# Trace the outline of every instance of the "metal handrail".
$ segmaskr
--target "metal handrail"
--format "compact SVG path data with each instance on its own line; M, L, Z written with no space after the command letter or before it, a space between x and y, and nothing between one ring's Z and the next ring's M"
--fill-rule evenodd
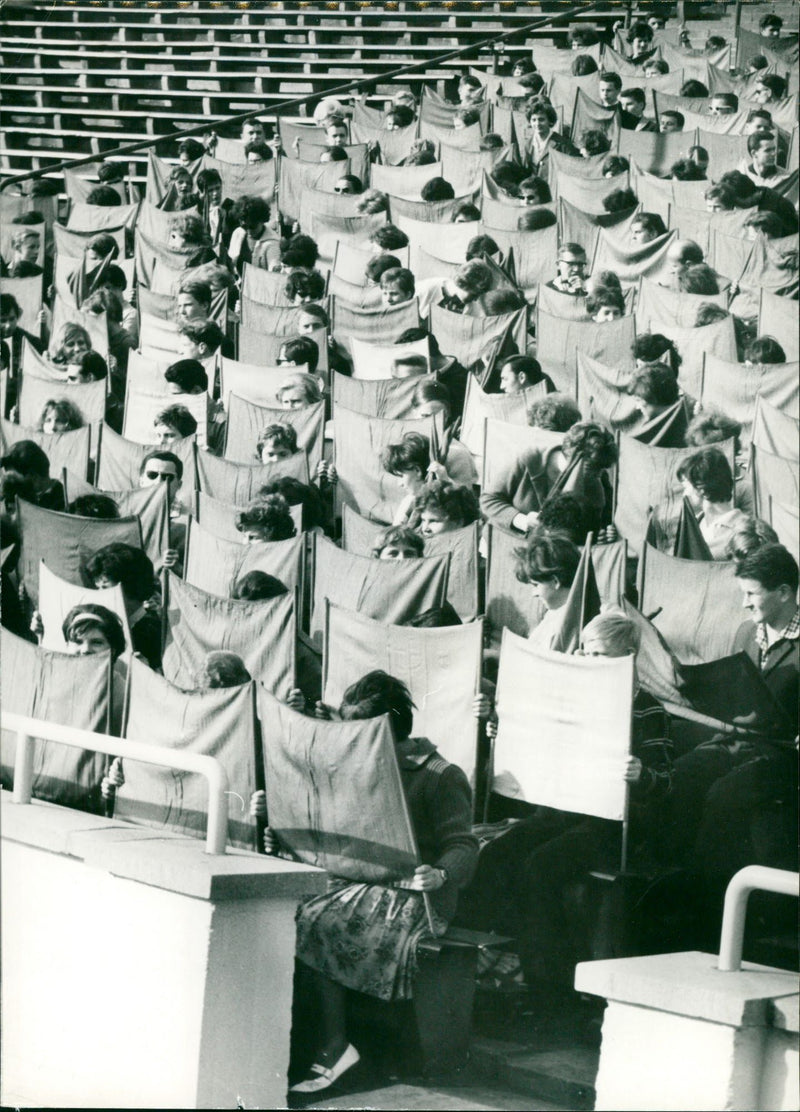
M800 897L800 873L758 865L750 865L738 871L731 880L725 893L718 965L718 970L728 972L738 971L741 967L743 942L748 898L752 891L762 890L795 897Z
M12 801L19 804L30 804L32 796L33 768L33 741L39 738L77 748L198 774L204 776L208 783L208 810L206 840L206 853L218 856L226 852L228 807L227 799L228 785L227 772L216 758L181 750L170 749L132 740L40 720L27 716L5 711L2 714L2 726L16 733L16 749Z
M375 85L440 65L449 60L468 53L478 53L487 46L530 31L545 25L571 18L578 14L594 10L598 5L597 0L574 6L563 12L549 14L500 34L496 34L439 55L380 74L375 74L355 82L349 81L330 88L280 102L276 105L263 105L257 109L213 121L219 127L247 121L268 112L272 115L288 109L300 107L310 101L346 93L354 94ZM167 135L152 137L105 152L63 161L50 166L10 177L0 182L0 192L14 185L109 158L151 148L160 143L176 141L208 132L211 125L206 122L191 128L178 130Z

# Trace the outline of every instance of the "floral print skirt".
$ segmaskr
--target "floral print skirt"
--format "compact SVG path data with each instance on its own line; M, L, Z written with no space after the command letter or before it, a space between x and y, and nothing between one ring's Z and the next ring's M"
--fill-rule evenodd
M421 893L385 887L377 884L357 883L330 878L327 892L304 902L297 909L297 958L310 967L344 986L387 1001L412 998L416 966L416 947L419 940L431 934ZM444 933L447 923L433 913L436 934Z

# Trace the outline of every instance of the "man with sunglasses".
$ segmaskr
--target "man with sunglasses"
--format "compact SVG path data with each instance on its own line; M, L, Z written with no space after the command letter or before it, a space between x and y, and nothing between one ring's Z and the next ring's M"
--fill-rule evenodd
M149 452L144 456L140 466L139 487L143 489L161 483L166 483L169 509L169 546L164 554L163 566L172 569L178 574L182 574L185 547L186 519L184 508L177 497L183 474L183 464L177 455L168 451L156 449Z

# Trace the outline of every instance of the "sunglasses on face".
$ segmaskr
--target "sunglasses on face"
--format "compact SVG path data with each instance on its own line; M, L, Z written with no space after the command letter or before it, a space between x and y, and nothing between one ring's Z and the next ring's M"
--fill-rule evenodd
M163 481L169 481L174 480L178 477L172 473L167 473L158 471L146 470L145 474L147 478L152 481L158 480Z

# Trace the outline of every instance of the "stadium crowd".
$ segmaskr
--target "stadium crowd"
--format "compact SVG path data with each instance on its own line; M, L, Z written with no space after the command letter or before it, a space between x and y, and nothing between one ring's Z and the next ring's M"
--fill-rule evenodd
M506 785L499 770L505 723L529 696L502 678L512 636L525 637L533 654L634 659L629 752L613 773L625 792L628 865L684 919L681 941L713 948L726 882L745 863L796 868L798 644L798 223L797 40L764 5L759 50L743 58L733 35L713 22L680 27L666 4L606 36L576 24L568 52L540 43L513 63L498 53L492 73L466 68L444 90L399 88L380 109L363 97L319 100L308 119L246 120L238 137L185 138L165 159L151 154L144 193L115 159L64 176L69 210L58 204L61 179L42 177L5 199L0 290L3 705L127 737L142 727L136 709L160 672L165 732L182 727L176 705L199 707L197 733L173 741L210 752L216 709L231 689L265 689L296 713L329 724L387 717L421 864L392 880L330 875L328 892L299 907L296 990L319 1002L314 1062L293 1065L294 1092L325 1090L360 1059L347 1034L346 989L389 1001L412 997L419 939L455 924L512 938L508 947L480 952L482 984L518 988L540 1005L570 996L576 961L613 949L580 887L592 871L620 868L620 822L570 804L548 805ZM84 757L66 772L39 748L36 794L53 802L154 822L121 760ZM245 849L290 856L307 852L270 820L269 761L252 728L244 784L251 804ZM335 607L359 616L373 654L334 692L328 672L337 653L346 673L350 644L333 633ZM97 657L111 692L91 713L63 693L84 682L75 657ZM461 709L463 739L446 716L418 725L435 679ZM436 648L479 623L480 668ZM411 649L443 658L424 673L399 663ZM54 691L42 704L18 678L26 668ZM600 680L580 670L568 674L575 691ZM535 699L528 699L530 732L544 730ZM4 749L3 787L13 778ZM354 815L367 802L346 795Z

